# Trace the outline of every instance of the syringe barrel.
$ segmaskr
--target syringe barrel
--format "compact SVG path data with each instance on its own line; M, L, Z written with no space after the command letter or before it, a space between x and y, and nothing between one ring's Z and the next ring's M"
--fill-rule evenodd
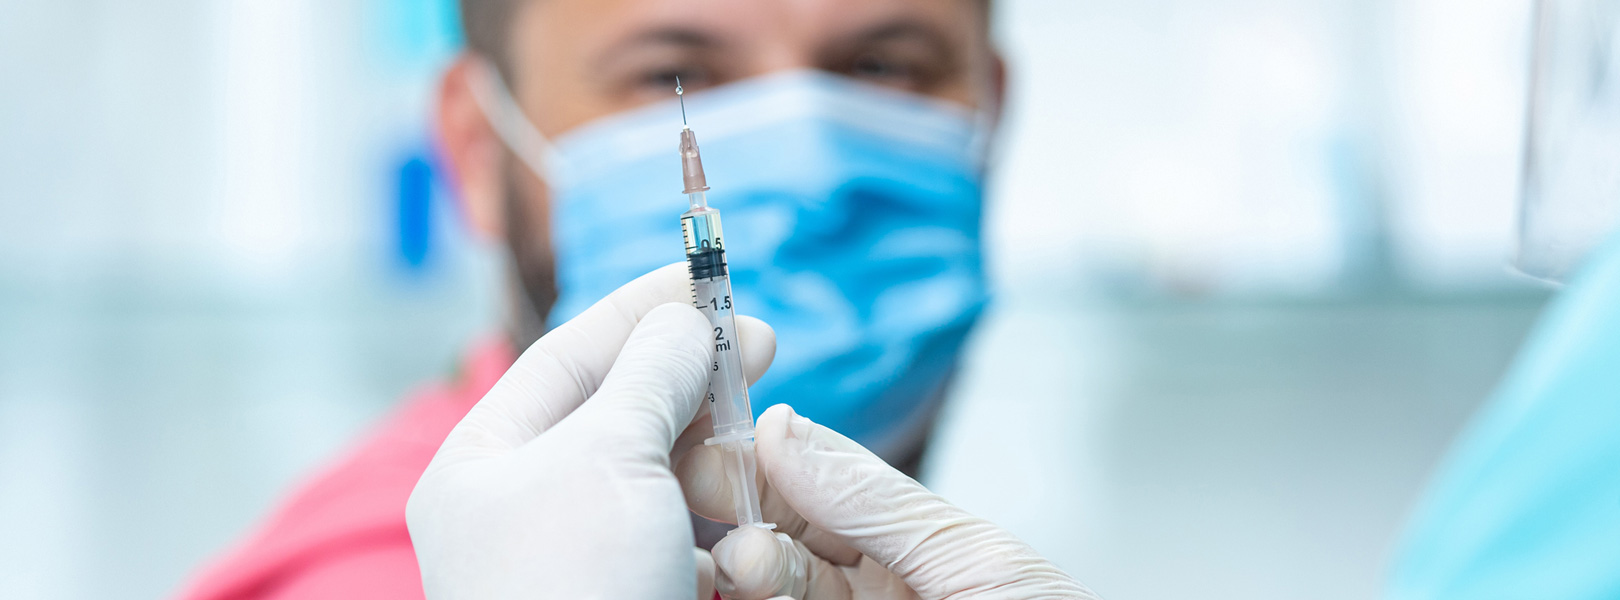
M713 423L714 436L707 443L723 448L725 472L732 490L738 525L762 524L761 504L755 480L754 422L743 369L721 227L718 211L694 199L692 210L682 215L685 250L692 278L695 306L709 318L712 327L715 356L711 369L707 398Z
M743 368L718 210L705 207L690 210L682 216L688 266L692 276L695 306L709 318L712 327L715 358L711 369L708 399L717 439L752 437L753 419Z

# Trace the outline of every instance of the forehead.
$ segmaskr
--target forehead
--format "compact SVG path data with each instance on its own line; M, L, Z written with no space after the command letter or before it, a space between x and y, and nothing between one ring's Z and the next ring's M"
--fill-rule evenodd
M984 28L983 0L532 0L518 14L517 46L566 44L586 54L652 29L701 31L719 42L732 44L742 49L765 42L777 45L815 45L875 24L901 20L929 25L954 36L952 41L964 45L979 42L983 37L974 34Z

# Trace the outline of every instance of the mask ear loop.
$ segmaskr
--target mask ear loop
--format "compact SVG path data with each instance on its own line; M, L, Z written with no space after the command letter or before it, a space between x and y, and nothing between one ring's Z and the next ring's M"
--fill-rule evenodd
M476 104L500 140L532 173L554 186L566 160L524 114L507 88L495 66L485 57L475 55L468 69L468 84ZM512 334L516 348L525 348L545 333L547 317L541 310L514 257L507 260L513 283L512 294L515 329Z
M972 132L969 144L972 159L979 169L981 176L989 170L989 165L995 146L1002 108L1001 103L990 87L986 86L972 117Z
M504 144L537 176L549 181L554 180L558 173L566 169L566 159L523 113L495 67L488 59L478 55L474 59L468 72L470 86L475 102Z

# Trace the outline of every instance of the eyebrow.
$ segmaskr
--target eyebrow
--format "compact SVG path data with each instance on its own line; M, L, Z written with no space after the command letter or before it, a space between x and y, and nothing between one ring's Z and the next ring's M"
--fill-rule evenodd
M613 42L598 52L595 62L599 66L604 66L626 53L639 48L665 46L673 46L696 50L711 50L723 47L727 44L722 39L707 31L687 26L669 25L641 30L623 39Z
M900 18L867 27L838 39L836 46L847 47L863 43L877 43L900 40L915 40L923 42L942 54L950 54L956 45L950 37L935 25L911 18Z

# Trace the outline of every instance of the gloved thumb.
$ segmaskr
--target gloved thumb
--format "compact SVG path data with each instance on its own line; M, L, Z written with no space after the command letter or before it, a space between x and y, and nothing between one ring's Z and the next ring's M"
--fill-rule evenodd
M1008 532L953 505L895 469L852 440L794 413L789 406L772 406L757 422L756 441L759 465L772 486L805 519L895 573L922 598L1096 598L1092 593Z
M635 327L596 393L553 430L560 435L571 436L605 454L666 462L677 437L691 422L698 411L708 384L709 367L714 357L709 322L698 310L689 305L670 303L653 308Z

